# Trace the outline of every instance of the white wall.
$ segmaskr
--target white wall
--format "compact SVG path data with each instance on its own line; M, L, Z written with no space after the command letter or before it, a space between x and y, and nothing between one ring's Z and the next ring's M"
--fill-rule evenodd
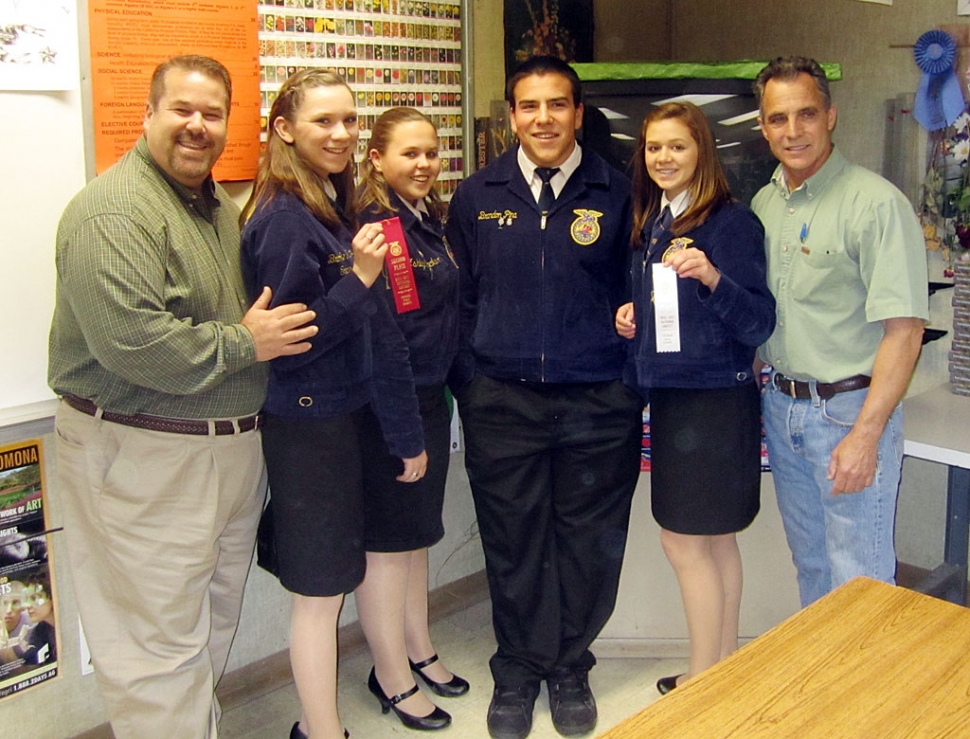
M3 277L3 288L0 292L0 387L0 425L31 415L50 413L52 395L46 383L47 339L54 299L54 246L57 223L66 203L85 183L80 92L0 92L0 119L8 123L2 146L3 175L0 179L0 273Z

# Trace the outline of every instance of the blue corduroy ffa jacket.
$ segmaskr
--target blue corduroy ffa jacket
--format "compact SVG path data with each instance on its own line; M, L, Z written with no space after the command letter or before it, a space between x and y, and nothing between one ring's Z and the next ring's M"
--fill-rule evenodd
M394 317L408 347L415 386L429 386L445 382L457 351L458 333L458 268L445 245L440 223L429 218L420 219L402 203L400 197L392 191L389 195L392 207L397 208L393 213L381 212L375 206L359 215L360 223L377 221L395 216L400 218L409 250L420 306L418 310L397 314L392 292L387 286L381 291L390 312Z
M635 251L631 271L636 330L634 353L638 386L644 394L652 387L697 388L723 388L753 382L752 367L756 348L771 336L775 323L775 301L767 286L763 226L750 209L740 203L730 202L721 206L700 226L684 235L692 240L689 247L701 249L722 275L714 293L694 278L677 278L679 325L681 348L679 352L657 353L653 291L652 264L659 262L674 237L669 231L659 238L657 244ZM644 229L647 242L653 226L652 219Z
M260 206L242 230L241 251L243 275L250 295L254 300L265 284L273 288L272 306L290 303L303 303L316 312L317 335L310 339L311 349L303 354L273 358L264 411L281 416L331 418L349 413L370 403L381 424L389 448L394 455L404 458L417 457L424 448L423 432L406 345L377 290L383 289L380 281L369 289L353 274L352 233L344 226L328 230L296 196L283 192Z
M621 379L626 352L625 342L614 331L614 315L620 304L628 301L629 236L631 225L630 185L627 179L590 150L583 150L581 164L568 180L549 213L544 228L535 198L522 174L514 148L460 185L452 199L446 228L447 238L460 268L460 314L459 353L450 383L457 390L477 372L496 379L551 383L586 383Z

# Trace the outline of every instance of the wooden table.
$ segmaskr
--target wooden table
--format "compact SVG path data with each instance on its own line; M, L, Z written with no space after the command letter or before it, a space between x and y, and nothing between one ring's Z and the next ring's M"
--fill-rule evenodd
M763 736L773 739L910 739L934 737L956 739L970 736L970 609L866 578L856 578L801 611L708 670L605 733L600 739L756 739Z
M970 541L970 397L952 394L948 383L904 400L904 455L948 465L947 508L943 561L917 589L960 604L967 603L968 545Z

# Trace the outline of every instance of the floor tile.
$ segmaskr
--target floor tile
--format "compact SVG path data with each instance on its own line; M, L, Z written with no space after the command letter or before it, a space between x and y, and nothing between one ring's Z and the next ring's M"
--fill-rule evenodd
M370 655L365 649L340 661L339 705L342 719L354 739L377 739L439 735L444 739L488 739L485 717L491 695L492 683L487 661L496 647L490 621L490 603L484 602L433 624L432 633L436 648L449 668L469 681L473 687L466 696L454 699L435 698L441 707L453 715L453 725L442 732L424 733L406 729L393 714L382 714L378 702L367 690L366 681L371 665ZM676 659L625 659L601 659L590 674L590 683L597 700L599 721L595 734L604 731L658 698L654 684L659 677L685 671L687 662ZM287 739L292 724L299 717L300 709L295 687L291 684L252 702L225 712L219 734L227 739ZM537 701L531 739L559 739L551 723L546 690L544 685Z

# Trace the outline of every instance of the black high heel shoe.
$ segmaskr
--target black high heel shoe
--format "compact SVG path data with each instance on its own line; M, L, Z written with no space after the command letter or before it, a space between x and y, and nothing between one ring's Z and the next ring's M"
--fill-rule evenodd
M677 680L682 675L676 675L672 676L661 677L657 682L656 685L658 691L661 695L665 695L674 690L677 686Z
M421 717L410 714L398 708L397 704L417 693L419 688L416 684L410 689L400 694L390 697L385 694L376 677L376 670L372 668L368 680L368 687L371 693L380 701L383 713L387 714L392 709L405 727L416 730L427 731L433 731L443 729L451 724L451 715L435 705L434 711L426 716Z
M290 739L308 739L308 736L302 732L299 728L299 721L293 725L290 734ZM344 735L345 739L349 739L350 735L348 730L344 729Z
M442 697L457 697L468 693L470 687L469 682L454 674L451 680L445 683L433 681L423 673L423 669L428 666L439 660L438 654L434 654L429 658L417 663L414 662L409 659L409 664L412 671L419 676L434 693Z

